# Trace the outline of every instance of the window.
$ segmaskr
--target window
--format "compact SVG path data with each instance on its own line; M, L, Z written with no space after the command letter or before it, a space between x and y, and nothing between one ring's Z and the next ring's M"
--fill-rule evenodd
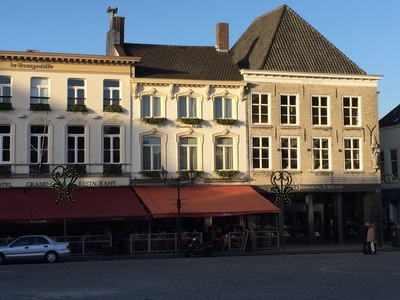
M142 167L143 171L158 170L162 169L161 168L161 137L155 136L146 136L142 138L143 146L143 156Z
M269 96L266 94L252 94L252 102L251 106L252 112L252 123L255 124L268 124L269 122Z
M85 126L67 126L67 164L79 164L85 162Z
M270 138L268 137L253 137L252 140L252 168L255 169L269 169L270 165Z
M357 97L343 97L343 110L344 126L358 126L359 124L359 98Z
M316 126L321 125L328 125L328 97L324 96L313 96L311 97L312 105L312 125Z
M113 105L120 105L120 99L121 101L120 92L120 81L118 80L110 80L106 79L103 83L103 107Z
M219 119L224 118L226 119L233 118L233 108L232 99L223 97L216 97L214 100L214 115L215 119Z
M282 95L280 96L281 108L281 124L286 125L296 125L297 123L297 96L295 95Z
M216 170L232 170L233 168L233 139L228 137L222 137L216 139Z
M382 151L379 154L379 160L381 175L381 180L384 180L385 174L386 176L385 167L385 157L384 153L386 152Z
M85 105L85 81L81 79L68 79L68 95L67 104L68 106L79 105Z
M47 78L38 78L34 77L32 78L31 79L31 88L30 103L33 104L43 104L48 105L49 99L49 82Z
M195 98L179 96L178 101L179 113L178 111L179 118L193 118L197 117L197 99Z
M281 138L281 159L282 169L292 169L294 170L299 168L298 163L298 138Z
M49 125L30 125L30 164L37 164L48 163L48 149L49 129Z
M313 138L313 169L316 170L328 170L330 169L329 148L329 139L327 138Z
M390 150L390 154L391 168L391 173L396 176L398 176L398 157L397 150Z
M189 137L181 137L179 140L179 170L190 170L192 167L195 171L197 168L197 159L198 155L197 146L197 138Z
M11 77L4 76L0 76L0 103L7 103L7 104L11 103Z
M142 105L141 116L142 118L147 117L162 117L161 112L161 98L157 96L143 96L142 99Z
M345 170L359 170L361 169L360 152L360 139L356 138L346 138L348 139L344 139L344 146L345 166Z
M121 126L103 126L103 162L106 164L115 164L121 162Z
M0 164L10 163L11 161L11 126L9 125L0 125Z

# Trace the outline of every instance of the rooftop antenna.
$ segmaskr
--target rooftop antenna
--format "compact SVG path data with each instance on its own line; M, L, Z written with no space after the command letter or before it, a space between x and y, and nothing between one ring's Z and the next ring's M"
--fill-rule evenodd
M110 13L110 30L114 30L114 14L116 14L118 12L118 8L117 7L113 8L109 7L107 9L107 13Z

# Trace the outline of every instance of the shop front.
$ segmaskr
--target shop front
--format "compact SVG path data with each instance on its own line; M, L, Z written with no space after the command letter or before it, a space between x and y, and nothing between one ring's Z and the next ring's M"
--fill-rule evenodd
M362 239L361 235L361 227L366 222L375 223L378 229L381 230L382 221L380 217L380 185L321 185L305 186L297 185L293 187L293 191L288 195L290 199L290 204L285 203L283 208L284 218L284 229L285 243L290 244L328 244L361 243ZM265 194L267 198L273 198L275 195L265 192L270 188L265 186L258 189L261 194Z

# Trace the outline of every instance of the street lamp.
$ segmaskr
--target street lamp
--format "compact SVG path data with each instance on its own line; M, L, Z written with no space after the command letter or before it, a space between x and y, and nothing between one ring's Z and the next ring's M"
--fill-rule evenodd
M58 196L56 202L58 205L63 199L64 205L64 210L63 214L64 222L64 241L66 241L66 206L67 200L74 204L74 200L71 194L71 191L78 188L78 187L75 183L78 177L78 173L74 167L67 166L65 167L61 166L57 166L52 173L52 177L54 181L51 188L55 188L58 192ZM69 182L67 184L67 178L70 178ZM63 180L61 183L61 177Z
M294 189L290 186L292 182L292 177L290 173L286 171L276 171L271 174L271 179L270 179L272 186L271 191L275 193L275 204L279 203L279 207L281 211L279 217L279 238L282 242L282 248L285 252L284 231L284 208L283 206L284 202L290 203L290 200L287 194Z
M168 171L164 169L164 167L161 168L160 175L161 178L164 182L164 186L173 187L171 188L176 188L177 192L177 200L176 205L178 214L177 217L177 226L178 236L177 247L178 253L181 253L181 216L180 212L181 206L180 189L186 186L192 185L195 177L196 176L196 172L195 172L192 167L187 173L189 180L190 181L181 182L182 178L178 177L173 180L176 182L169 183L165 182L167 181L167 177Z

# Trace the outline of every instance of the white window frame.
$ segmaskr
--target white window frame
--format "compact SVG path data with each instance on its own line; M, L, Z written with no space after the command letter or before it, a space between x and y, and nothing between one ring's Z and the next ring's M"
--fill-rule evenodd
M160 170L163 165L163 140L162 136L154 134L152 135L148 134L150 135L143 135L141 138L141 170L144 171L155 171ZM149 157L150 161L150 166L149 168L145 168L145 148L151 149L150 150L150 155ZM144 141L147 138L157 138L161 141L158 143L145 144ZM156 165L156 160L154 159L155 151L158 147L159 149L159 154L160 156L158 165Z
M288 125L290 126L299 124L299 104L298 95L296 94L280 94L279 96L280 108L280 119L281 125ZM283 97L287 97L287 103L283 104ZM293 99L294 97L295 103L296 104L290 103ZM285 115L287 119L286 123L284 120ZM283 111L286 110L286 112Z
M362 155L361 150L362 146L361 142L361 138L349 137L343 139L343 152L344 170L347 171L361 171L362 169ZM354 142L358 140L358 148L354 147ZM346 147L346 141L350 141L350 147ZM358 163L358 169L357 166L357 161ZM358 154L358 159L357 157Z
M361 116L361 112L360 108L361 102L361 98L358 96L343 96L342 99L343 124L343 126L347 127L356 126L360 126L361 122L360 118ZM346 106L345 107L345 99L348 99L350 105ZM357 100L357 106L353 105L353 100ZM348 119L349 124L346 124L346 119Z
M268 136L252 136L252 161L251 168L254 170L269 170L271 167L271 138ZM255 167L255 161L258 161L258 166L260 167ZM255 140L258 140L258 146L255 146ZM259 152L258 153L258 157L255 157L255 151ZM267 146L263 146L266 145L262 142L267 140ZM266 167L263 166L263 162L266 162Z
M81 105L85 105L86 103L86 83L85 79L72 78L68 78L67 82L68 86L67 97L67 106ZM70 97L70 91L72 92L73 96L74 97ZM79 83L83 83L83 85L76 84ZM84 94L82 95L80 97L80 94Z
M199 160L199 138L195 136L179 136L178 139L178 143L179 147L178 151L179 155L178 162L178 170L183 171L187 171L193 168L194 170L198 170ZM186 151L186 160L185 164L187 168L183 168L181 163L182 159L182 152L181 152L184 148ZM182 144L182 139L191 139L195 140L195 143L191 144L192 143ZM192 158L192 153L196 157Z
M43 77L33 77L31 78L30 97L30 104L49 104L50 94L50 82L49 78ZM36 83L33 81L37 81L40 80L40 83Z
M262 125L266 124L270 124L270 94L268 93L252 93L251 96L251 123L254 124L262 124ZM266 98L266 104L262 102L265 101L265 96ZM256 113L255 110L259 110ZM266 118L266 121L264 121L264 118ZM254 102L257 101L257 103Z
M216 94L212 97L213 101L213 114L214 120L221 119L237 119L237 107L238 97L232 94L230 94L227 90L220 94ZM216 107L217 103L217 99L221 99L221 116L218 116ZM227 110L227 100L230 100L231 104L231 108L229 112Z
M300 149L299 141L299 137L295 137L291 136L292 137L281 137L280 140L280 159L281 169L284 170L300 170L300 162L299 147ZM284 140L288 140L284 147ZM283 163L285 159L287 161L287 165ZM293 144L295 141L295 148ZM294 165L296 164L297 166Z
M75 124L71 124L66 127L67 137L66 147L67 149L67 154L66 156L67 164L85 164L87 159L87 154L89 151L87 144L88 137L89 135L87 126ZM83 128L85 132L81 133L69 133L68 130L71 127L76 127ZM70 148L69 141L71 137L74 141L74 149ZM78 146L82 137L83 139L83 148L79 148ZM69 153L73 153L74 158L72 162L69 159ZM83 152L83 161L80 161L79 157L81 152L82 154Z
M121 80L117 79L104 79L103 82L103 107L113 105L119 106L121 103L121 91L122 93L121 84ZM105 84L109 82L117 82L119 86L109 86ZM106 91L107 91L109 95L108 96L110 97L106 97ZM117 93L117 95L114 94Z
M120 125L107 124L103 126L102 130L103 134L103 144L102 148L103 158L103 164L120 164L122 163L123 151L122 126ZM119 128L119 133L109 133L105 132L106 127L112 127ZM115 148L114 145L115 145L114 141L115 139L119 139L119 148ZM104 148L106 147L106 139L110 139L109 143L109 147L108 149ZM106 151L110 152L109 157L109 161L106 161ZM119 159L118 161L114 159L114 154L115 154L118 153Z
M13 143L12 134L12 126L9 124L0 124L0 127L4 126L5 127L9 127L9 132L3 132L5 133L0 132L0 164L10 164L12 161L12 141ZM9 140L9 149L5 148L5 139L8 138ZM4 160L5 154L8 150L9 154L9 160Z
M50 126L47 124L31 124L29 127L29 142L30 146L29 155L29 162L31 165L38 164L48 164L50 159L50 155L49 151L50 147ZM45 130L43 133L32 133L32 127L34 127L35 126L43 126ZM36 162L32 161L33 158L31 154L32 152L36 152L37 154L37 160ZM36 139L37 141L37 147L33 147L32 143L32 139ZM43 161L43 159L44 154L45 155L45 159ZM46 130L46 126L47 128L47 133Z
M330 142L330 138L326 137L313 137L312 140L312 167L314 171L327 171L331 170L331 159ZM324 158L324 154L326 154L328 158ZM316 163L318 163L318 167L316 167ZM326 147L323 147L325 143ZM327 163L327 167L323 167L326 165ZM318 142L318 144L315 143Z
M329 115L330 100L329 96L323 95L311 95L311 122L313 126L329 126L330 124L330 113ZM318 101L318 105L314 105L314 97ZM326 100L326 106L323 105L321 101ZM323 124L323 118L326 118L326 124ZM316 120L317 118L317 122L313 122ZM325 110L325 113L322 112Z
M139 94L140 104L140 118L151 117L160 118L165 117L165 107L166 95L161 93L157 92L157 90L153 88L152 90L144 92ZM159 108L160 112L157 114L154 109L153 99L154 97L159 98L160 103L160 107ZM148 115L144 113L144 97L149 97L149 109L150 111Z
M11 76L0 76L0 103L12 103L12 80ZM2 84L3 79L9 79L9 83L3 82ZM9 93L5 92L9 89ZM8 94L10 95L7 95Z

